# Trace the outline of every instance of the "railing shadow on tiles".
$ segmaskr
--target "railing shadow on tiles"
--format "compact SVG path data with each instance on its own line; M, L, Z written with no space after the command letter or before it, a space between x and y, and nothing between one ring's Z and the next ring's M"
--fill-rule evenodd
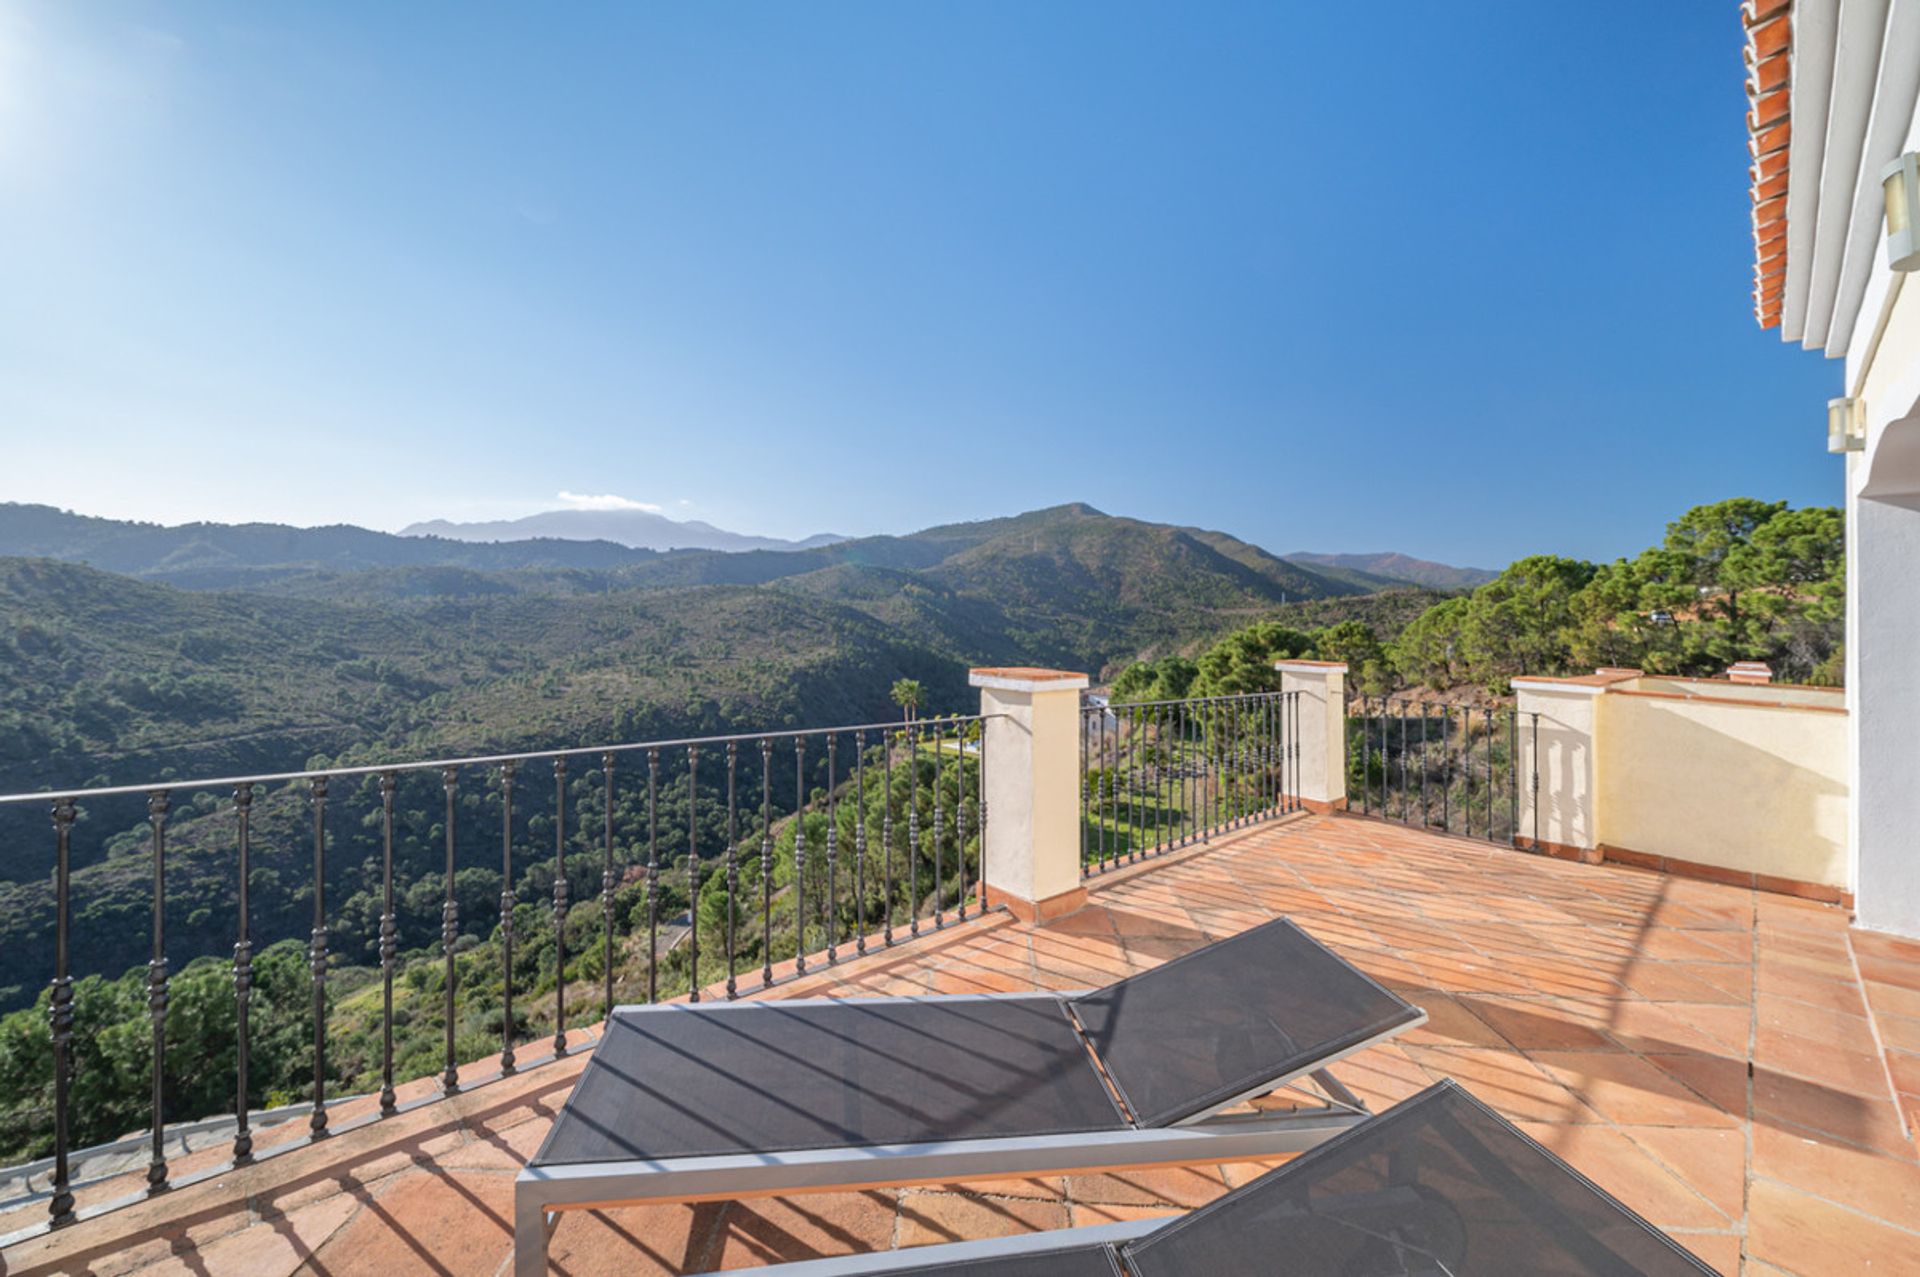
M50 889L39 1018L10 1048L8 1068L38 1077L36 1096L0 1116L0 1134L21 1159L44 1157L45 1220L5 1242L139 1199L76 1207L69 1157L75 1149L148 1127L147 1196L338 1132L338 1096L368 1095L358 1125L564 1056L619 1002L736 997L974 917L990 906L980 875L985 742L980 715L796 731L767 732L0 797L0 809L37 807L46 814ZM230 1113L230 1160L184 1177L169 1170L168 1125ZM107 874L143 894L145 918L101 930L87 888ZM256 1151L250 1111L300 1102L308 1134ZM9 955L17 972L37 956Z

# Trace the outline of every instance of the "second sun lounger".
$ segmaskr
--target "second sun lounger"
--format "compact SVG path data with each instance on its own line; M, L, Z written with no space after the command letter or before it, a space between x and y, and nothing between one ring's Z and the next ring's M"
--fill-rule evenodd
M767 1270L769 1277L1122 1277L1330 1277L1683 1277L1707 1277L1713 1270L1457 1085L1444 1081L1192 1213L1180 1216L781 1265Z
M1426 1016L1281 918L1093 992L750 1002L620 1008L541 1148L515 1183L516 1274L544 1273L548 1215L560 1210L1262 1158L1304 1151L1367 1117L1366 1108L1326 1072L1329 1064L1423 1022ZM1221 1112L1311 1075L1328 1102L1285 1111Z

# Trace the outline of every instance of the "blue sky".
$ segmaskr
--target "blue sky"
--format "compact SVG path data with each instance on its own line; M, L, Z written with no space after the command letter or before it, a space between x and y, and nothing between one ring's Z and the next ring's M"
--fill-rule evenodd
M1837 365L1757 330L1752 320L1738 6L1649 0L1608 11L1532 0L1454 5L839 3L830 5L68 4L43 0L0 7L0 495L119 517L364 523L510 516L559 505L558 493L617 496L752 533L884 532L1080 499L1114 513L1221 528L1273 549L1389 549L1491 566L1536 549L1605 558L1639 549L1685 506L1737 494L1837 504L1842 470L1824 451L1824 398L1839 391Z

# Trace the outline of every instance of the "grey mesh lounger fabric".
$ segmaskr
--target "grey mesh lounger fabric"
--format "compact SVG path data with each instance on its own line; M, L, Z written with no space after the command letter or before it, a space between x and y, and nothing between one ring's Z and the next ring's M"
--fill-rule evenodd
M1342 1055L1420 1023L1425 1014L1378 985L1288 921L1280 918L1091 993L772 1001L620 1008L541 1148L516 1184L516 1253L539 1212L618 1201L668 1201L1134 1164L1182 1164L1300 1151L1365 1117L1359 1108L1212 1117L1225 1107L1323 1069ZM540 1272L542 1261L529 1258L522 1272Z
M922 1253L862 1256L781 1266L780 1277L815 1277L830 1270L847 1277L1021 1277L1047 1272L1132 1277L1327 1277L1509 1277L1700 1277L1711 1269L1451 1081L1440 1083L1199 1210L1173 1221L1147 1221L1130 1237L1114 1237L1112 1227L934 1247ZM1107 1232L1107 1239L1091 1245L1080 1235Z

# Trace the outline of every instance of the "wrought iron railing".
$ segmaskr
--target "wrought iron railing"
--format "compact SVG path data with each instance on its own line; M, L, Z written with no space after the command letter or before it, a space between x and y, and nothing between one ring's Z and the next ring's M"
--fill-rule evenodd
M1082 706L1082 793L1081 858L1083 875L1100 873L1147 856L1206 841L1214 835L1299 809L1299 692L1265 692L1235 695L1117 704L1089 703Z
M98 863L145 874L151 907L144 934L147 1095L134 1099L150 1125L149 1195L566 1056L573 1031L625 1000L732 998L971 917L989 907L978 857L985 826L983 717L955 716L911 722L719 736L0 797L0 811L36 803L51 813L51 981L43 997L49 1053L44 1100L27 1106L28 1120L44 1122L34 1154L51 1151L46 1228L124 1204L122 1200L77 1211L69 1164L76 1137L75 1091L87 1078L84 990L112 987L76 977L114 974L114 955L74 953L76 869ZM221 1079L234 1125L230 1161L183 1178L170 1173L165 1138L168 1123L208 1116L178 1102L199 1045L169 1008L180 957L187 975L214 965L231 990L211 1013L232 1039L231 1071ZM290 1018L311 1034L295 1048L309 1108L307 1137L256 1153L248 1113L267 1098L256 1049L270 1032L284 1077ZM194 908L186 940L170 934L169 872L187 854L197 873L224 873L231 958L212 956L207 937L223 928ZM287 962L277 964L279 1022L261 1024L262 942L291 938L295 908L305 915L304 990L287 997ZM347 1041L344 1059L330 1058L336 1012L379 1017L379 1042ZM366 1116L334 1126L329 1099L356 1084L378 1099ZM397 1086L439 1072L437 1091L403 1104ZM461 1065L494 1051L499 1064L483 1077L463 1076ZM300 890L283 887L297 857L306 880ZM397 1059L395 1030L405 1028L413 1046ZM434 901L438 895L438 945L427 924ZM170 1070L170 1051L193 1057Z
M1421 827L1512 845L1521 841L1521 732L1538 732L1537 713L1526 723L1512 707L1464 706L1407 697L1355 698L1347 702L1347 787L1350 805L1362 813ZM1524 781L1537 793L1538 773L1530 763Z

